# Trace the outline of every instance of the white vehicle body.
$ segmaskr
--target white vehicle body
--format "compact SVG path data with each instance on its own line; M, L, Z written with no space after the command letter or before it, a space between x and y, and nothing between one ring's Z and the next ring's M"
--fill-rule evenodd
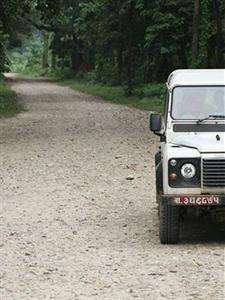
M196 125L196 120L174 120L171 116L171 112L173 91L176 87L183 86L225 86L225 70L178 70L173 72L168 79L167 85L168 89L167 110L165 113L163 129L165 131L166 141L161 144L163 169L163 193L167 195L185 194L202 194L209 193L213 194L218 193L225 193L225 187L211 187L213 188L204 187L202 175L201 178L201 186L196 188L171 188L168 183L168 161L173 158L192 158L196 157L201 159L201 163L205 159L225 159L225 131L221 131L217 132L216 130L212 132L208 131L200 132L197 127L208 124L208 126L215 124L223 124L225 127L225 120L207 120L202 124ZM184 124L182 125L194 125L195 131L181 132L174 131L174 126Z
M161 147L155 158L156 174L156 191L159 210L160 227L159 234L161 243L177 243L179 240L179 229L181 220L191 208L198 215L210 214L218 216L224 215L225 211L225 69L219 70L178 70L173 72L169 77L167 83L167 96L164 116L155 113L151 114L150 123L150 127L153 132L161 137Z

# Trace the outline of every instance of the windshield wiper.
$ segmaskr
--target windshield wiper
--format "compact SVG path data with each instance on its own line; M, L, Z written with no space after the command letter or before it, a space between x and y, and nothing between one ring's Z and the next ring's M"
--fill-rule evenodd
M214 119L225 119L225 115L209 115L209 116L198 120L197 123L198 124L199 124L207 120Z

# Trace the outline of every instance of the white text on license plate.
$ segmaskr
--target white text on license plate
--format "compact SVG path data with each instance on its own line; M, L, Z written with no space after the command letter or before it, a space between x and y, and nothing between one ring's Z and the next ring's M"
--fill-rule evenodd
M173 204L175 205L179 205L196 206L207 206L220 205L220 201L219 197L215 196L203 196L199 197L175 197L173 200Z

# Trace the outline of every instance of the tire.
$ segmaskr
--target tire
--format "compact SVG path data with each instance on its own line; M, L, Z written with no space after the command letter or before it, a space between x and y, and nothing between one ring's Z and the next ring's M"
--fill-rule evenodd
M157 196L160 195L163 193L163 176L162 163L160 162L156 167L156 174L155 172L156 180L156 190ZM157 203L159 199L158 200L158 196L157 199Z
M179 241L179 216L179 207L175 207L167 204L166 201L161 200L160 203L159 211L160 227L160 231L159 236L160 234L160 240L162 244L177 244Z

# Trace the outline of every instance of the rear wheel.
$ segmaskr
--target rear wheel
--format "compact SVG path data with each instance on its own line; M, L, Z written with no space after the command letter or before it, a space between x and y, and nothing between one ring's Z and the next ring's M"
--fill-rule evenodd
M175 244L179 242L179 207L172 206L170 205L165 201L160 200L160 205L159 209L160 229L160 240L162 244Z

